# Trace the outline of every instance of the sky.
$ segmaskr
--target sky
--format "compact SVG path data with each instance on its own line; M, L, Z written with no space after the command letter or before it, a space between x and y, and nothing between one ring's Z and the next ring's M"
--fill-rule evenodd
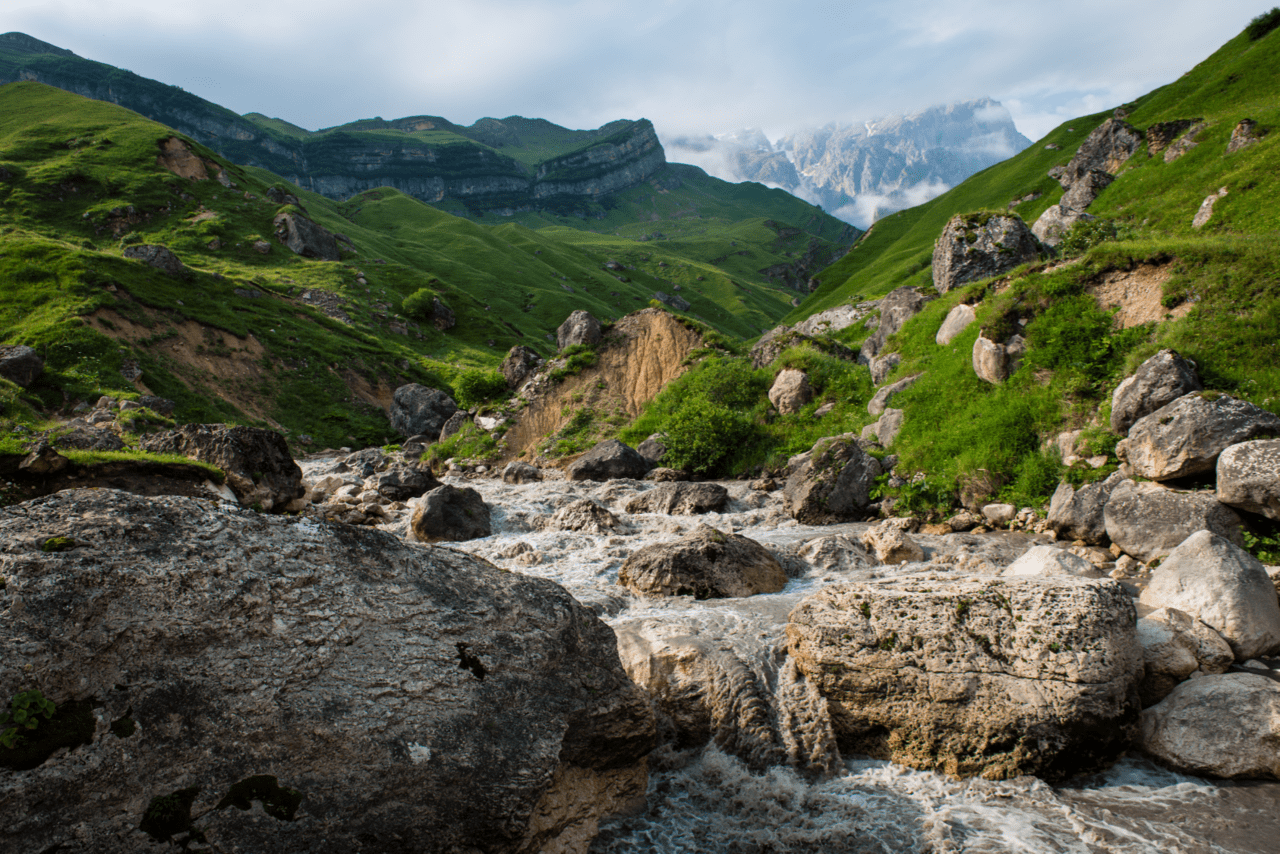
M20 31L93 59L177 86L241 113L261 112L313 130L363 118L438 115L464 125L483 117L537 116L571 128L594 128L617 118L650 118L662 136L761 128L772 139L806 127L849 123L982 96L994 97L1009 109L1020 131L1034 141L1067 119L1113 107L1181 76L1277 1L1253 0L933 0L646 0L451 0L447 2L236 0L194 3L187 0L4 0L0 32Z

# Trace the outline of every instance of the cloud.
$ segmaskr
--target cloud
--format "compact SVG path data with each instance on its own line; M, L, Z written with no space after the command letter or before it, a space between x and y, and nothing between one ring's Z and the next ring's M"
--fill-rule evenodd
M900 192L888 195L859 194L852 203L834 210L831 214L862 229L869 228L875 221L889 213L922 204L950 190L952 186L940 181L923 181Z

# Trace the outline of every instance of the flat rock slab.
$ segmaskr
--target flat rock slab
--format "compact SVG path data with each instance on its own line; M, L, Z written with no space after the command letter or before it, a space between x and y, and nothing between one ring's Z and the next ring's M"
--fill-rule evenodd
M649 703L621 670L612 630L555 583L503 571L469 554L408 544L385 532L247 512L188 498L147 499L109 490L73 490L0 510L0 569L5 630L0 635L0 694L6 699L37 685L59 707L85 702L90 742L59 753L30 770L0 773L0 792L8 820L0 825L0 849L7 851L77 850L114 854L161 849L139 826L157 803L178 806L184 798L213 851L404 851L404 839L432 840L418 851L584 851L599 817L634 804L645 792L644 758L656 735ZM257 792L291 790L298 795L292 822L260 810L218 809L236 785L274 777ZM50 552L39 545L51 536L73 544Z
M1124 588L1114 582L1071 579L943 579L919 574L904 578L831 586L804 600L792 613L787 629L789 649L804 677L826 697L842 751L863 753L914 767L998 779L1030 773L1051 780L1102 767L1126 748L1139 712L1137 689L1144 661L1136 639L1134 606Z

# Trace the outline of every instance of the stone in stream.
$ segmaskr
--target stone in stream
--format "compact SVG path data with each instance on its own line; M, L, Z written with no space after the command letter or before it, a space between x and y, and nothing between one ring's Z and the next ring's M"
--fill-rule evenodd
M599 443L569 466L565 474L570 481L602 481L620 478L642 479L649 469L649 462L629 446L616 439L610 439Z
M1052 577L1023 579L936 579L923 576L829 586L803 600L792 612L787 628L788 648L802 675L826 697L841 750L954 775L1002 779L1029 774L1053 781L1106 766L1129 746L1139 710L1137 686L1143 670L1142 651L1136 640L1134 606L1125 589L1115 582Z
M654 544L640 549L629 557L619 571L619 583L639 595L678 596L691 595L698 599L751 596L756 594L777 592L786 585L787 576L775 557L759 543L739 535L728 534L701 524L694 532L675 542Z
M410 521L410 529L418 541L425 543L450 542L462 541L491 536L490 510L477 491L469 488L460 488L445 484L428 492L419 499L413 511Z
M819 524L855 520L866 516L870 503L870 491L881 471L879 461L865 452L857 439L850 435L819 440L790 474L784 487L784 502L787 513L802 524Z
M384 851L585 852L600 820L643 804L655 727L650 704L619 666L614 632L558 584L509 572L456 550L423 548L381 531L245 512L189 498L151 498L102 489L65 491L0 511L0 575L6 579L4 631L0 635L0 696L38 687L82 737L26 770L1 772L7 821L0 823L0 851L97 851L108 854L177 848L198 832L198 848L229 852ZM72 543L64 550L41 550L40 542L54 536ZM42 722L27 746L40 745Z
M725 487L711 483L664 483L631 499L626 506L626 513L661 513L671 515L695 515L710 512L723 512L728 502L728 493Z
M595 534L607 534L623 526L620 520L606 508L589 499L583 498L570 502L556 511L549 524L553 529L585 532Z

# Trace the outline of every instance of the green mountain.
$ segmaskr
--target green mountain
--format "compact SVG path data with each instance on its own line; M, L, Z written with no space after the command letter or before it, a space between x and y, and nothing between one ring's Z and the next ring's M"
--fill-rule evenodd
M790 309L805 259L838 255L844 248L803 229L831 227L808 206L782 193L694 177L708 197L706 217L669 237L589 233L540 222L482 225L438 210L389 187L365 191L341 203L291 185L265 170L238 166L197 142L121 107L30 81L0 86L0 270L12 284L0 309L0 341L36 347L49 363L46 374L27 399L8 386L10 404L60 410L104 393L133 395L145 390L178 401L181 420L233 420L273 424L328 445L381 442L390 435L383 412L392 389L408 380L448 387L467 366L494 366L511 346L522 343L550 356L556 328L573 309L587 309L606 323L662 297L690 319L735 338L753 337ZM340 261L326 263L292 254L276 238L276 217L282 213L303 216L342 236ZM181 259L186 271L173 277L123 255L133 245L164 245ZM434 297L452 309L457 326L441 331L428 314ZM733 219L744 211L803 214L796 227L762 216ZM138 385L125 379L122 371L143 371Z

